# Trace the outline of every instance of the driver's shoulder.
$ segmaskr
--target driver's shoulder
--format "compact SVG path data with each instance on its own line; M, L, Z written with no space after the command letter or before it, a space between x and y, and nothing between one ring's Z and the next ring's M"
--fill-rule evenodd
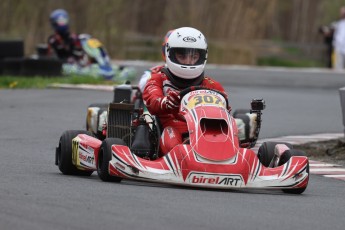
M167 77L164 73L160 72L151 72L151 79L159 80L163 80L167 79Z
M209 86L216 85L216 86L220 85L220 83L212 78L208 76L205 76L203 82L203 83L205 86Z

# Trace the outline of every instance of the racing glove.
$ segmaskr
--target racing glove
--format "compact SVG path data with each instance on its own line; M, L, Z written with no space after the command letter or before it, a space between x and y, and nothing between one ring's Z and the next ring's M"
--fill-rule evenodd
M163 98L161 102L161 107L162 109L172 113L173 112L178 112L178 110L180 103L180 97L179 92L171 90L172 91L169 91L168 95Z

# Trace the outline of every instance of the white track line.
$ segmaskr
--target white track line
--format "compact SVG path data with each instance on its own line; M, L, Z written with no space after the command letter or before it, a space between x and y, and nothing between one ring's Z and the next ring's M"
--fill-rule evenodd
M324 177L335 178L345 178L345 174L341 175L324 175Z
M313 172L345 172L345 168L311 168L310 171Z
M319 167L340 167L341 165L332 164L326 163L310 163L310 167L318 168Z

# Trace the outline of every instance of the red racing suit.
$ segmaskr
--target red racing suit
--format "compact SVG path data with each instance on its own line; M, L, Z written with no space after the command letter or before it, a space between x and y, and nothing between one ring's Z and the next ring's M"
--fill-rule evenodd
M175 146L180 143L182 143L182 134L187 133L188 131L187 123L186 122L176 118L173 113L162 108L161 107L161 102L171 89L172 90L180 92L182 90L175 86L163 72L159 72L157 73L153 73L150 78L147 82L143 93L143 97L144 103L149 111L152 115L156 115L159 119L161 124L164 129L162 134L160 148L161 146L161 152L164 154L171 150ZM199 85L210 89L214 89L226 94L224 89L221 84L209 77L205 77Z

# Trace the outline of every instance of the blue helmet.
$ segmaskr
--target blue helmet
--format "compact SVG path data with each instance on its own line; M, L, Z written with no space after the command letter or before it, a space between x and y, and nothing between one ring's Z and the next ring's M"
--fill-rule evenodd
M58 10L54 10L50 15L50 21L52 26L56 32L63 34L63 33L67 33L69 29L69 18L68 14L65 10L61 9L56 9Z

